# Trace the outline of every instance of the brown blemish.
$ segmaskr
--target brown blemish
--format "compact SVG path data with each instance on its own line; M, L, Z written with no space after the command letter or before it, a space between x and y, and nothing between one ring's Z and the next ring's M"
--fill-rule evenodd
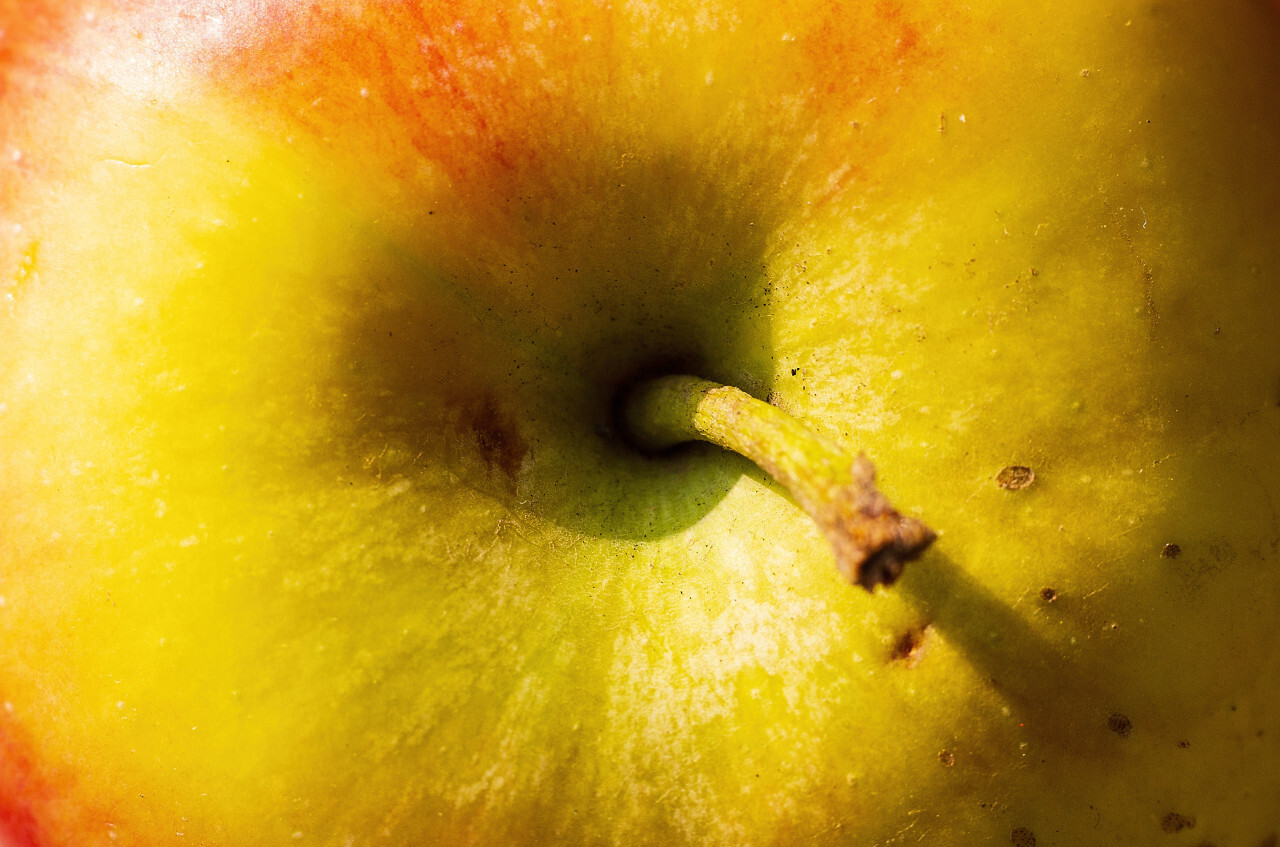
M1039 593L1040 598L1046 603L1054 603L1058 598L1058 592L1054 588L1046 586L1041 589Z
M1131 721L1127 716L1117 713L1113 713L1108 717L1107 722L1108 728L1113 732L1121 737L1127 737L1131 734L1133 726Z
M948 750L943 750L938 753L938 761L945 767L949 768L955 765L955 754Z
M1191 746L1191 742L1188 740L1180 740L1177 745L1179 749L1189 749Z
M474 438L479 457L491 471L496 471L514 482L527 453L527 445L521 436L517 425L505 415L492 397L486 397L468 410L463 419L463 425Z
M1024 827L1017 827L1010 832L1009 842L1016 847L1034 847L1037 843L1034 833L1030 830Z
M1008 490L1021 490L1030 486L1035 480L1035 473L1030 467L1018 465L1010 465L1002 469L996 476L996 482L999 487Z
M1161 821L1161 829L1166 833L1171 834L1176 833L1185 829L1194 828L1197 820L1192 816L1187 816L1174 812L1170 812L1163 817Z
M1180 546L1175 543L1166 543L1162 549L1161 554L1164 558L1173 559L1178 557L1182 553Z
M927 649L927 640L932 628L928 623L920 626L910 628L903 632L894 642L890 651L890 660L903 663L908 667L914 667L922 658Z

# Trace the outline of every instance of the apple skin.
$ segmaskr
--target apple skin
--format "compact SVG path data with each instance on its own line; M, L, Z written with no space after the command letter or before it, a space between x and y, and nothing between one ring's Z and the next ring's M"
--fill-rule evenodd
M1268 844L1280 833L1280 334L1280 22L1273 4L1239 3L947 3L557 6L367 4L356 10L278 3L0 3L0 844L848 844ZM657 460L628 453L609 430L609 393L629 374L658 366L690 366L759 394L876 461L885 490L943 534L895 588L869 596L840 583L818 533L770 481L734 457L700 449ZM1034 468L1031 487L1006 491L994 480L1010 464Z

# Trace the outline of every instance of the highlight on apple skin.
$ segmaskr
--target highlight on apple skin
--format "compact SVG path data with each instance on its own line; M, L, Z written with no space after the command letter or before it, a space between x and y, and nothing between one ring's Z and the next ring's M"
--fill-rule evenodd
M214 0L0 0L0 846L453 844L1201 845L1262 847L1280 838L1280 162L1280 6L1256 0L721 2L356 3ZM879 496L917 541L901 574L840 568L795 476L872 478ZM630 392L687 374L800 439L756 448L690 407L669 450L638 449Z

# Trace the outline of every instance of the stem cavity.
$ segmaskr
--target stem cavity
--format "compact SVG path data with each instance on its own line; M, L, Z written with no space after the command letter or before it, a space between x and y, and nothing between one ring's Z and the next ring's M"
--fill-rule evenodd
M919 557L935 539L935 533L917 519L900 514L874 485L875 467L864 455L853 456L779 409L734 388L691 376L677 375L648 380L634 387L625 399L621 412L624 424L640 448L657 452L694 439L709 442L748 457L782 485L817 524L833 546L837 568L850 582L872 592L877 585L891 585L899 577L906 563Z

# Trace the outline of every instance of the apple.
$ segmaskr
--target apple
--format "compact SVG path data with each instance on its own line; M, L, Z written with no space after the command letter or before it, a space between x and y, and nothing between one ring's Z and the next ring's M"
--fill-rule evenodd
M1280 6L1260 0L1023 2L475 3L4 0L0 17L0 845L132 845L598 844L1275 845L1280 825ZM912 541L879 577L861 529L828 538L808 514L848 489ZM856 536L852 561L832 551Z

